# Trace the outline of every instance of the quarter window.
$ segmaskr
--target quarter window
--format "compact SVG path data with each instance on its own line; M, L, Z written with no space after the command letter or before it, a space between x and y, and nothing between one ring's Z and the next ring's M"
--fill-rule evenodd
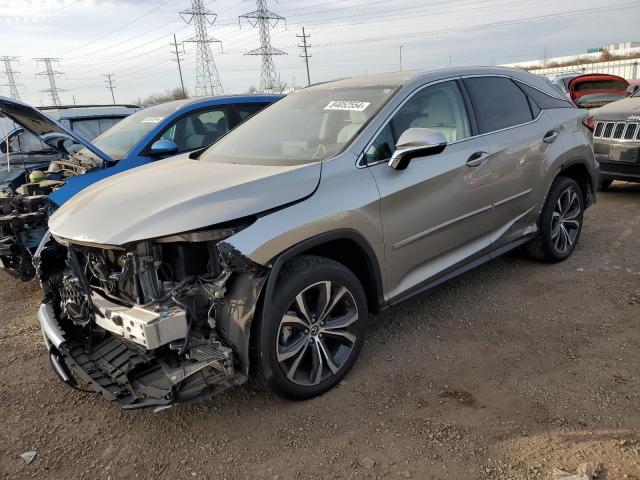
M575 106L567 100L553 97L523 83L516 81L517 85L542 109L565 108L571 108Z
M480 133L486 133L522 124L531 121L533 117L528 98L522 90L516 86L514 82L507 78L501 77L477 77L464 79L476 114Z
M378 135L365 154L365 160L368 164L390 159L395 150L395 146L402 133L410 128L427 128L437 130L443 133L449 144L471 136L470 125L463 98L456 81L448 81L424 88L410 98Z

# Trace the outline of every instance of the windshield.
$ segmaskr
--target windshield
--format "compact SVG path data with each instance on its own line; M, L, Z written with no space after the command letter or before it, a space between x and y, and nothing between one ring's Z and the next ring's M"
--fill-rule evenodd
M175 102L159 105L141 110L127 117L95 138L93 144L114 160L120 160L126 157L137 144L160 123L169 115L176 111L178 107Z
M201 155L201 161L261 165L295 165L324 160L338 155L396 90L392 87L379 86L332 88L325 86L300 91L289 95L256 115L222 138Z

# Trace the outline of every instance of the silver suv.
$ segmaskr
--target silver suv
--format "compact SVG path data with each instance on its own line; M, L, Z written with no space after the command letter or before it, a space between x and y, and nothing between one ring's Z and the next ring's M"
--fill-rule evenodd
M542 78L508 68L472 68L361 77L321 84L290 95L252 118L208 149L114 176L78 194L50 217L50 234L34 257L46 296L38 314L54 370L68 383L85 382L111 400L118 400L128 408L165 405L207 397L253 376L289 398L302 399L321 394L341 380L354 363L362 347L369 316L525 243L538 258L553 262L565 260L574 249L581 233L584 209L594 202L597 171L584 112L576 108Z

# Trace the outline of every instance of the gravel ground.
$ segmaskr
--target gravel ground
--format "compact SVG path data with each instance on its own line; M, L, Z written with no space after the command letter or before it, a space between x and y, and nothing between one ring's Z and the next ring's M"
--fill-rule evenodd
M555 265L539 264L515 252L375 317L362 357L342 385L321 397L303 403L289 402L245 385L202 404L180 406L157 413L149 411L126 412L97 395L78 392L63 385L51 372L35 318L39 297L38 284L23 285L0 273L0 475L6 478L159 478L274 479L307 478L551 479L553 466L574 470L585 460L603 463L602 479L640 479L640 372L638 316L640 300L640 185L616 183L588 213L578 249L568 261ZM36 450L37 457L28 465L19 454Z

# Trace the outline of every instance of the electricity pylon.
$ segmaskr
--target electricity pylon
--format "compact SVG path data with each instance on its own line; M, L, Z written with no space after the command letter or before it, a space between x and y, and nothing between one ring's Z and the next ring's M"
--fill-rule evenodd
M239 19L240 24L243 18L253 27L258 27L260 38L260 48L245 53L245 55L260 55L262 58L262 64L260 85L262 90L266 92L270 92L282 89L282 83L278 74L277 74L273 60L273 56L280 55L286 55L286 52L272 47L270 29L275 27L281 21L286 22L285 18L267 9L267 0L256 0L257 10L240 16Z
M193 23L195 28L195 35L184 42L192 42L197 44L196 61L196 78L195 97L201 97L218 95L224 93L222 85L211 48L211 43L219 43L222 45L220 41L209 36L207 30L208 26L213 26L218 15L205 8L203 0L191 0L192 9L180 12L180 15L187 24Z
M62 104L60 99L59 92L64 92L65 90L57 87L55 79L63 75L65 73L53 70L52 63L59 62L58 58L45 57L41 58L33 58L37 62L43 62L45 66L45 70L34 75L39 76L48 77L50 88L40 91L43 93L49 93L53 106L61 106Z
M4 65L4 75L7 79L7 84L0 85L2 86L9 87L9 94L12 99L20 101L20 97L19 93L18 88L21 84L16 83L16 76L20 72L13 70L12 65L13 62L17 62L18 57L6 56L2 56L0 59Z

